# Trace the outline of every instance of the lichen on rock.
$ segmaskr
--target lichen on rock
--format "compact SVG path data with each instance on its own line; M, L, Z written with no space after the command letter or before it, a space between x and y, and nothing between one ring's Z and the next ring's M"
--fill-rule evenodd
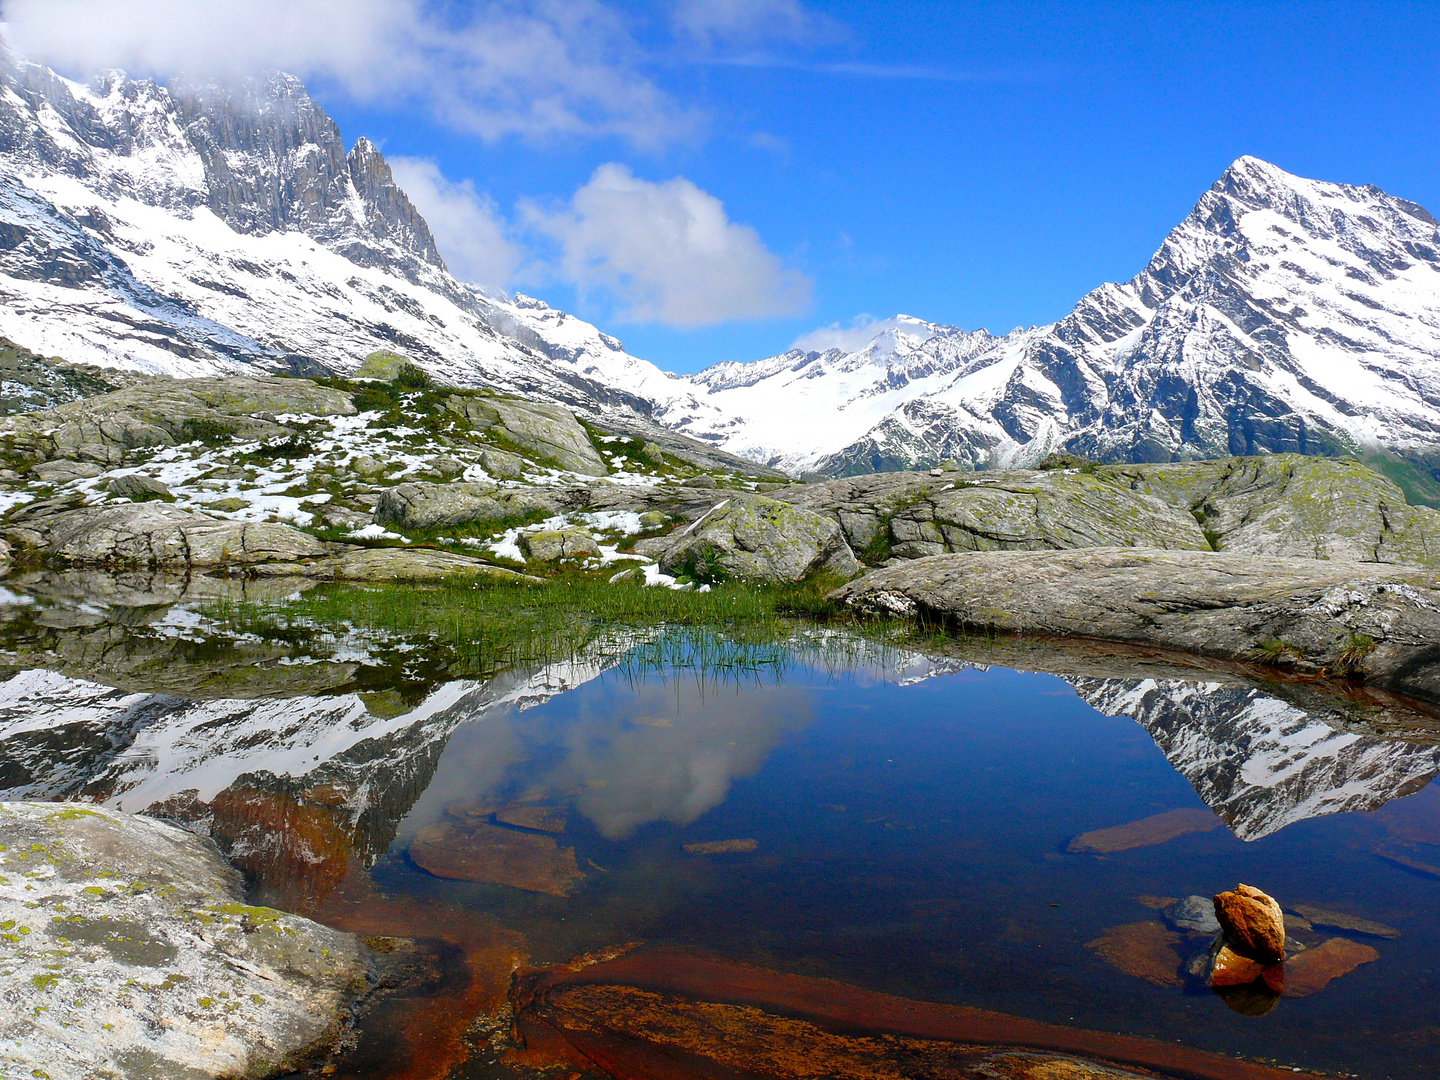
M64 1080L108 1076L132 1080L172 1077L259 1078L289 1071L334 1040L346 1009L365 984L365 965L355 938L300 917L245 904L240 879L208 841L167 823L88 805L55 803L0 803L0 980L7 989L0 1003L0 1074Z

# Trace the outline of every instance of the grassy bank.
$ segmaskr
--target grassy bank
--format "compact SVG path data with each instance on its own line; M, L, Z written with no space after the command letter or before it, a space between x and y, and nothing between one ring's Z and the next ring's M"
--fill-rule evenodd
M539 585L467 582L429 588L409 586L327 586L281 602L217 602L202 609L211 630L291 643L297 655L323 655L359 641L377 643L377 653L395 649L397 642L419 643L428 668L440 665L454 677L487 677L516 667L621 657L632 669L689 668L713 672L775 668L803 653L823 663L844 663L857 642L867 649L913 635L911 628L871 621L860 627L825 598L838 582L820 579L792 587L726 584L704 592L609 584L603 579L574 574ZM842 634L814 634L821 628L844 629Z

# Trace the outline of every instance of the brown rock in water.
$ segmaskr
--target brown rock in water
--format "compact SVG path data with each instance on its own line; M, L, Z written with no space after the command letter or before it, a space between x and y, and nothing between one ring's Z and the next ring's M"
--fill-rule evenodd
M471 822L487 818L498 809L497 804L472 800L465 800L446 804L443 811L449 816L465 822Z
M1377 847L1373 853L1381 859L1408 870L1430 877L1440 879L1440 866L1416 858L1407 852L1388 847Z
M683 849L687 854L704 855L709 855L731 853L746 853L755 851L758 847L758 841L750 838L694 843L683 845Z
M1158 911L1169 907L1177 902L1179 898L1173 897L1147 895L1136 896L1136 901L1145 907Z
M1109 854L1130 849L1158 845L1187 834L1206 832L1221 826L1222 822L1211 810L1196 808L1186 808L1169 811L1122 825L1080 834L1069 843L1067 850L1073 853Z
M1268 965L1283 961L1285 954L1285 931L1283 914L1278 903L1263 891L1241 883L1235 891L1218 893L1214 898L1216 916L1229 943L1237 952Z
M565 809L556 807L522 806L510 806L496 812L496 820L504 824L551 833L563 833L566 829L567 819Z
M745 1076L765 1080L828 1076L885 1080L1097 1080L1119 1076L1186 1077L1190 1080L1319 1080L1312 1074L1160 1041L1067 1027L967 1007L905 999L825 979L776 972L687 950L641 948L605 961L586 958L520 974L512 984L513 1019L530 1048L543 1042L545 1028L581 1053L583 1066L619 1080L672 1080ZM570 1057L555 1064L579 1072Z
M1331 981L1379 958L1379 953L1372 947L1338 937L1329 939L1319 946L1305 951L1285 963L1285 997L1304 997L1319 992Z
M1235 986L1249 984L1259 979L1266 966L1248 957L1242 956L1227 945L1222 944L1211 956L1207 982L1212 986Z
M524 890L567 897L584 877L571 848L560 849L553 838L484 824L464 825L442 822L420 830L409 849L410 858L417 866L439 877L504 885Z
M1182 986L1180 973L1181 957L1176 948L1182 940L1181 935L1168 930L1159 922L1147 921L1107 928L1101 937L1086 943L1086 947L1095 951L1100 957L1125 974L1140 978L1157 986Z
M1346 913L1311 905L1295 905L1295 910L1313 925L1343 930L1349 930L1369 936L1391 939L1399 938L1402 932L1384 924Z

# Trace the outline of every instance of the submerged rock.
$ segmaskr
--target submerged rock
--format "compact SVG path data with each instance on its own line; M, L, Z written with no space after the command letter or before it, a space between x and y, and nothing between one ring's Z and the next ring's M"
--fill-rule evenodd
M703 582L731 578L794 584L819 572L852 578L861 568L837 523L826 517L764 496L734 496L717 504L709 513L673 540L659 561L665 573L685 574Z
M355 937L273 909L245 906L241 880L208 841L160 821L77 804L2 803L0 811L0 974L5 990L0 1009L0 1073L68 1080L105 1076L135 1080L264 1077L289 1071L334 1040L345 1012L366 979Z
M479 823L440 822L420 830L409 847L410 858L417 866L438 877L503 885L524 890L560 896L569 896L584 878L572 848L561 849L552 837Z
M496 820L502 823L518 827L559 834L565 832L567 824L567 815L565 810L559 807L523 806L504 807L496 812Z
M1180 973L1182 958L1177 948L1182 938L1156 921L1146 921L1107 928L1101 937L1086 943L1086 947L1123 973L1140 978L1157 986L1179 987L1183 982Z
M1214 898L1215 915L1228 942L1241 954L1264 964L1277 963L1284 960L1286 935L1283 915L1279 905L1271 896L1256 888L1241 883L1235 890L1219 893Z
M1338 937L1329 940L1292 958L1285 963L1285 997L1307 997L1325 988L1332 980L1348 973L1360 966L1378 960L1380 954L1373 947Z
M1294 908L1304 919L1315 926L1352 931L1369 936L1390 939L1395 939L1401 937L1401 932L1390 926L1347 913L1313 905L1297 904Z
M1162 844L1184 835L1207 832L1220 827L1223 823L1212 811L1202 808L1180 808L1115 827L1084 833L1070 841L1066 849L1073 853L1109 854L1132 849Z
M735 853L749 853L758 849L758 841L752 838L741 838L716 841L683 844L683 849L687 854L702 855L709 855Z
M1165 908L1162 912L1163 917L1173 925L1179 928L1205 934L1216 934L1220 932L1221 926L1214 912L1214 901L1210 898L1196 895L1192 895L1179 900Z

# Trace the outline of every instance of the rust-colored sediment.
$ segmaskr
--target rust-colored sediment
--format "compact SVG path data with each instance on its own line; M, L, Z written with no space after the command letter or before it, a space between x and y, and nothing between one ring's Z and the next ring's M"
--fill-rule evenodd
M1065 1027L973 1008L913 1001L828 980L781 973L710 956L670 949L643 949L584 967L572 965L526 973L517 983L516 1016L554 1027L593 1063L618 1080L636 1078L768 1076L775 1077L842 1076L860 1080L896 1076L1098 1077L1107 1075L1105 1066L1194 1080L1305 1080L1307 1075L1148 1039ZM1087 1060L1030 1059L1018 1047ZM725 1038L726 1031L754 1033L743 1038Z
M351 872L312 917L325 924L366 937L432 938L452 945L460 952L466 976L458 985L444 985L437 993L393 1003L386 1013L394 1022L395 1066L381 1073L367 1071L363 1080L441 1080L470 1057L466 1034L478 1017L501 1017L507 1009L513 974L525 962L524 937L473 914L442 905L408 898L391 899L376 892L367 872L352 863ZM349 1075L342 1069L336 1077Z

